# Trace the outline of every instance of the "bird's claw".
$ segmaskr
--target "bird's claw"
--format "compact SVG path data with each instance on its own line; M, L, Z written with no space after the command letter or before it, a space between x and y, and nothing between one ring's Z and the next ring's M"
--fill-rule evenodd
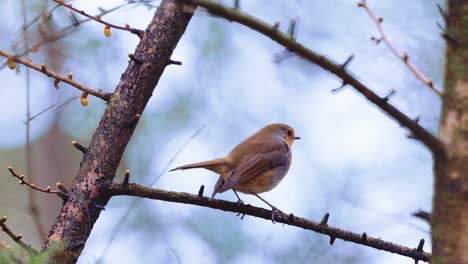
M282 211L274 207L272 207L272 214L271 219L273 224L274 224L276 223L274 219L275 219L275 213L280 213L284 214Z

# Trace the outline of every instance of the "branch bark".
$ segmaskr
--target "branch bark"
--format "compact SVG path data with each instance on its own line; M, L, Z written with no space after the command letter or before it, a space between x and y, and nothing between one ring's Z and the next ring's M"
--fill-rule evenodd
M147 187L136 184L129 184L127 185L112 183L108 190L108 196L126 195L165 201L196 205L226 211L249 215L269 220L271 220L272 211L257 207L220 200L184 193L166 191ZM368 236L367 234L358 234L327 225L325 220L324 223L311 221L307 219L281 213L275 214L275 222L281 223L302 228L326 235L330 236L330 242L336 239L340 239L351 242L409 257L415 260L419 260L429 262L431 254L415 248L410 248Z
M343 82L343 85L350 85L363 95L371 102L395 120L401 125L409 129L416 139L420 140L423 144L429 148L434 155L441 156L445 156L445 149L444 145L438 138L421 126L417 122L406 115L389 103L385 97L380 97L346 70L346 67L331 60L305 47L289 35L279 31L275 25L271 25L236 8L232 8L220 3L209 0L186 0L184 1L204 8L214 15L222 17L230 21L234 21L262 34L283 46L288 50L309 61L318 65L324 69L329 71L340 78Z
M69 191L69 198L63 206L50 232L44 249L55 242L62 243L65 250L59 255L54 256L53 261L61 263L75 263L83 248L95 222L108 201L108 197L101 195L105 183L112 181L122 156L138 122L134 117L142 113L153 91L170 59L170 57L192 16L192 13L183 12L182 5L175 0L163 0L144 34L134 54L141 60L141 64L130 61L127 69L122 75L121 80L111 97L108 105L88 147L88 151L84 154L79 171Z
M448 10L447 25L447 34L451 38L447 39L446 58L445 95L443 99L440 127L440 137L447 146L448 154L448 159L435 159L435 178L433 207L431 219L432 225L432 238L434 259L433 263L468 263L468 126L468 1L448 0L447 5Z

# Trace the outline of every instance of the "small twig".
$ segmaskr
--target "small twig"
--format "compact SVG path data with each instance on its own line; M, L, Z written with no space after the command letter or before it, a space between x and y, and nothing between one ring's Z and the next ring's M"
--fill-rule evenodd
M204 185L201 185L198 192L198 196L199 198L203 197L204 189Z
M417 210L419 211L414 212L412 215L421 219L425 221L430 224L431 222L431 213L421 210Z
M424 252L423 249L423 248L425 241L424 239L421 239L416 250L419 252ZM416 264L420 263L419 262L419 260L418 259L414 259L415 263Z
M330 214L327 212L323 217L320 223L322 225L327 225Z
M57 73L48 69L44 63L40 65L35 64L28 60L22 59L0 49L0 56L6 57L8 61L13 61L13 62L22 64L30 68L43 73L49 77L60 80L60 81L68 84L82 91L95 96L107 102L109 101L111 95L110 93L106 93L99 91L94 90L83 85Z
M344 71L345 71L354 58L354 54L353 54L351 55L350 55L346 61L341 65L341 69Z
M238 203L204 197L200 197L192 194L167 191L147 187L133 183L126 186L120 184L112 183L107 191L109 196L125 195L172 202L195 205L237 213L244 214L261 218L271 221L271 210ZM425 252L421 252L414 248L409 248L366 235L366 239L360 234L323 224L303 218L278 212L275 215L276 222L299 227L329 236L330 236L330 243L334 243L335 239L340 239L405 256L416 259L428 262L432 254Z
M88 148L85 147L78 142L74 140L73 142L72 140L72 144L73 146L84 154L88 151Z
M74 7L70 4L66 4L64 0L52 0L56 3L74 11L75 12L87 17L95 21L104 25L107 27L128 31L132 33L137 35L140 39L143 37L144 31L139 29L132 28L128 25L124 26L120 26L106 22L101 19L100 16L94 16L87 14L84 10L80 10Z
M62 191L58 190L52 190L50 186L45 187L47 188L42 188L35 186L35 184L30 183L25 180L25 176L23 175L18 175L10 165L8 168L8 169L12 176L18 179L19 179L19 184L21 185L25 185L34 190L39 191L45 193L50 193L55 194L62 198L63 200L63 198L59 193Z
M395 89L391 89L391 91L384 97L383 98L384 101L387 102L388 102L388 101L396 92L396 90Z
M38 253L35 249L28 245L24 243L21 239L22 239L22 235L16 235L10 230L6 224L7 218L6 216L5 216L0 219L0 226L5 233L16 243L30 254L38 254Z
M129 182L130 172L128 169L125 171L124 177L124 181L123 179L122 185L124 186L128 185Z
M358 6L365 9L368 14L375 23L381 37L378 39L374 38L377 44L381 41L385 42L394 55L400 58L407 66L413 73L416 77L424 83L433 91L442 97L443 93L439 88L434 85L432 80L424 75L416 66L409 61L409 57L406 53L402 53L396 49L393 45L388 39L381 25L383 21L383 18L378 18L374 13L369 7L366 0L361 0L358 4Z
M169 63L167 64L172 65L180 65L178 66L182 65L182 62L180 61L169 60Z

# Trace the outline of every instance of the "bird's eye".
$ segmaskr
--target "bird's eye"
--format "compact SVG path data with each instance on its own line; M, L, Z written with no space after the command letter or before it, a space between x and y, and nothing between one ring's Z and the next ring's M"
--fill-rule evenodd
M288 137L292 137L293 135L293 134L292 130L287 130L287 133Z

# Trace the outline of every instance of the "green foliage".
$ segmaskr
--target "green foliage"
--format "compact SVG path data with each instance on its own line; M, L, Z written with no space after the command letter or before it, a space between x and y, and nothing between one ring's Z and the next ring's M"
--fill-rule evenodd
M39 252L38 254L31 254L29 253L19 246L15 246L9 249L0 250L0 263L10 263L33 264L38 264L47 263L51 256L63 250L63 245L60 243L56 243L51 245L48 250Z

